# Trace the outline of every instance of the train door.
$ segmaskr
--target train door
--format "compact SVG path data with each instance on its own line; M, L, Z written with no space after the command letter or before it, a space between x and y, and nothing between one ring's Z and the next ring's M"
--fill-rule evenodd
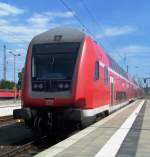
M112 77L110 77L110 112L112 109L113 104L114 92L114 78Z

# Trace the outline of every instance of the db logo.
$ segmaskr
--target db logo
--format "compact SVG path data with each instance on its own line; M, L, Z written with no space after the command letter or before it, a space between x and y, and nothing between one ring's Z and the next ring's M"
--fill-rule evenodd
M54 99L49 99L45 101L45 105L53 105L54 103Z

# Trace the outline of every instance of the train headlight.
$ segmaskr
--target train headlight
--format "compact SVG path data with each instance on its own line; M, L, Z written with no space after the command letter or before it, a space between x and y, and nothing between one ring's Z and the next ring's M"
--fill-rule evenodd
M61 84L58 84L58 86L61 90L64 86L63 83L59 83Z
M36 89L38 88L38 84L34 84L33 88L34 86L34 89Z
M68 89L69 88L69 84L67 83L65 83L64 86L65 89Z
M39 84L38 88L39 86L39 89L43 89L43 84Z

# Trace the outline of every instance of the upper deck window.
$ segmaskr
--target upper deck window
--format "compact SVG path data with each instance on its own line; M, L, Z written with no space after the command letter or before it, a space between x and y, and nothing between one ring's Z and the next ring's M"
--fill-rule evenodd
M125 78L128 79L128 75L127 74L115 61L116 60L113 60L107 53L108 59L109 57L110 68Z
M104 84L107 85L108 83L108 69L105 65L104 70Z
M98 80L99 78L99 62L97 60L95 64L94 76L94 80Z

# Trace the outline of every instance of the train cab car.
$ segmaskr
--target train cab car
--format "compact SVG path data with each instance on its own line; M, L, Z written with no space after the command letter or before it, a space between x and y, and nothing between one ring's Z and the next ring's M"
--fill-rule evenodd
M97 116L98 115L103 112L109 115L109 111L113 110L112 106L121 102L117 102L116 98L122 97L121 101L128 101L128 92L126 88L128 80L127 76L121 68L114 70L114 64L112 60L105 52L90 36L76 28L58 27L38 35L31 40L26 57L24 80L22 92L22 109L14 110L14 118L21 118L25 120L25 122L33 128L39 130L43 128L57 128L61 123L61 121L69 121L79 123L83 126L86 126L94 122ZM121 84L117 81L121 81L122 86L118 86ZM121 92L116 95L116 91ZM115 71L119 70L119 72Z

